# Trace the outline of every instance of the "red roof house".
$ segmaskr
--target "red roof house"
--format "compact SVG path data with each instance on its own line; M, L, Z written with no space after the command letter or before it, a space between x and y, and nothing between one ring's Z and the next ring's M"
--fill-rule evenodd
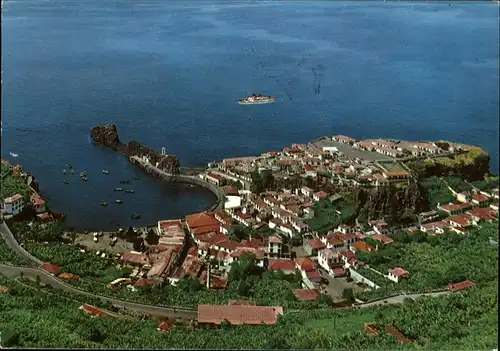
M58 274L61 270L62 269L58 266L54 264L46 263L45 263L40 266L40 267L43 271L44 270L49 273L54 274Z
M240 325L244 324L257 325L262 324L271 325L276 323L278 315L283 314L283 307L271 306L232 305L208 305L198 305L198 313L197 315L198 323L203 324L212 324L219 325L226 319L231 325Z
M321 294L320 293L317 289L294 289L293 292L294 296L299 300L304 301L315 301L319 298Z

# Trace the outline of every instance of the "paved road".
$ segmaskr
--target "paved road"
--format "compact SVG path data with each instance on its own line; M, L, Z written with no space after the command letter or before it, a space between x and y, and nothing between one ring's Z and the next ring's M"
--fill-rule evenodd
M70 286L64 283L50 274L40 269L17 267L0 264L0 274L12 279L19 278L23 272L24 277L35 279L38 274L42 283L49 285L58 290L63 290L72 293L97 298L103 301L112 303L115 307L123 308L137 313L163 317L197 318L197 311L183 310L156 306L143 304L120 300L93 294Z
M3 239L6 243L11 249L37 266L39 266L44 263L37 258L33 256L27 251L21 247L8 227L4 221L0 226L0 234Z
M448 291L439 291L441 292L423 293L419 293L400 295L388 298L383 300L356 305L358 307L364 308L377 306L378 305L391 304L402 303L407 297L414 300L420 297L435 297L451 293Z
M111 298L93 294L73 287L67 284L48 273L40 269L9 266L9 265L0 264L0 274L10 278L17 278L21 276L21 272L27 277L36 279L37 274L40 278L41 282L51 286L56 289L63 290L73 293L87 296L110 302L117 307L124 308L138 313L142 313L156 316L167 317L196 318L196 311L180 309L162 307L131 302ZM20 246L4 221L0 226L0 233L2 238L12 250L29 260L37 267L43 263L42 261L33 256Z

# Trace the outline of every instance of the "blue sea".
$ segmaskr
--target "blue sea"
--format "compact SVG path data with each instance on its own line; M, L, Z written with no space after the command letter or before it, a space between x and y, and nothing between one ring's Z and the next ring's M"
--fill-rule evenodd
M66 212L68 226L83 229L111 229L120 226L154 223L158 219L175 218L210 207L214 196L201 189L169 185L149 178L129 164L121 154L91 144L88 130L95 124L116 123L122 141L137 140L157 150L165 146L167 153L179 155L182 166L196 166L221 158L257 154L296 142L305 142L320 136L340 133L358 138L387 137L399 139L444 139L480 145L491 154L493 171L498 171L499 97L499 45L498 4L490 2L455 2L221 1L100 0L62 1L4 0L2 27L2 157L20 163L40 181L42 192L53 210ZM255 92L279 96L277 103L257 106L239 106L234 101ZM70 161L78 172L87 170L90 180L84 184L78 176L66 176L71 184L63 185L63 169ZM141 178L122 188L135 188L136 194L114 193L121 179L131 179L136 176ZM131 221L129 217L134 211L143 214L140 221ZM102 200L111 203L106 209L98 205ZM124 200L122 205L112 204L114 199ZM101 169L110 170L109 177L102 174ZM8 152L20 154L16 160Z

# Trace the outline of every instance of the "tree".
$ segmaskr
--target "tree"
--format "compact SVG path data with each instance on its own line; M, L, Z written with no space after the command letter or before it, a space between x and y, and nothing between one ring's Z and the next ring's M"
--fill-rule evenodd
M354 293L352 288L345 288L344 290L343 288L342 296L343 298L349 301L355 301L355 298Z
M153 245L157 245L159 242L159 237L158 235L154 233L154 231L150 229L147 234L146 241L150 246Z

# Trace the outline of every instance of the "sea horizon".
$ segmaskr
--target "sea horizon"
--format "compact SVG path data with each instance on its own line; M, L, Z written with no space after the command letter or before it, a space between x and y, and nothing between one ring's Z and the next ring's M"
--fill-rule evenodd
M150 177L129 163L123 155L93 144L89 136L91 126L116 123L122 143L135 140L158 151L164 146L168 153L179 156L181 167L196 167L228 157L249 156L282 148L293 143L304 143L325 135L343 134L357 138L386 138L412 140L444 140L480 146L491 155L490 169L498 174L499 71L498 66L498 23L495 3L456 2L450 7L448 3L382 2L242 2L229 4L219 1L171 1L100 2L94 0L76 3L25 0L4 2L3 7L2 59L3 73L2 106L2 157L12 162L18 162L39 181L42 194L54 211L68 213L67 225L82 230L111 230L119 226L152 224L161 219L177 218L209 208L216 198L208 190L164 183ZM278 96L274 104L240 106L235 101L254 92ZM67 176L70 184L63 184L63 169L71 162L78 173L85 170L89 173L89 182ZM113 190L122 179L129 179L136 193L117 195ZM123 205L98 206L101 201L113 202L118 196ZM129 217L133 213L141 213L141 219L133 222ZM102 169L109 169L110 176L102 175Z

